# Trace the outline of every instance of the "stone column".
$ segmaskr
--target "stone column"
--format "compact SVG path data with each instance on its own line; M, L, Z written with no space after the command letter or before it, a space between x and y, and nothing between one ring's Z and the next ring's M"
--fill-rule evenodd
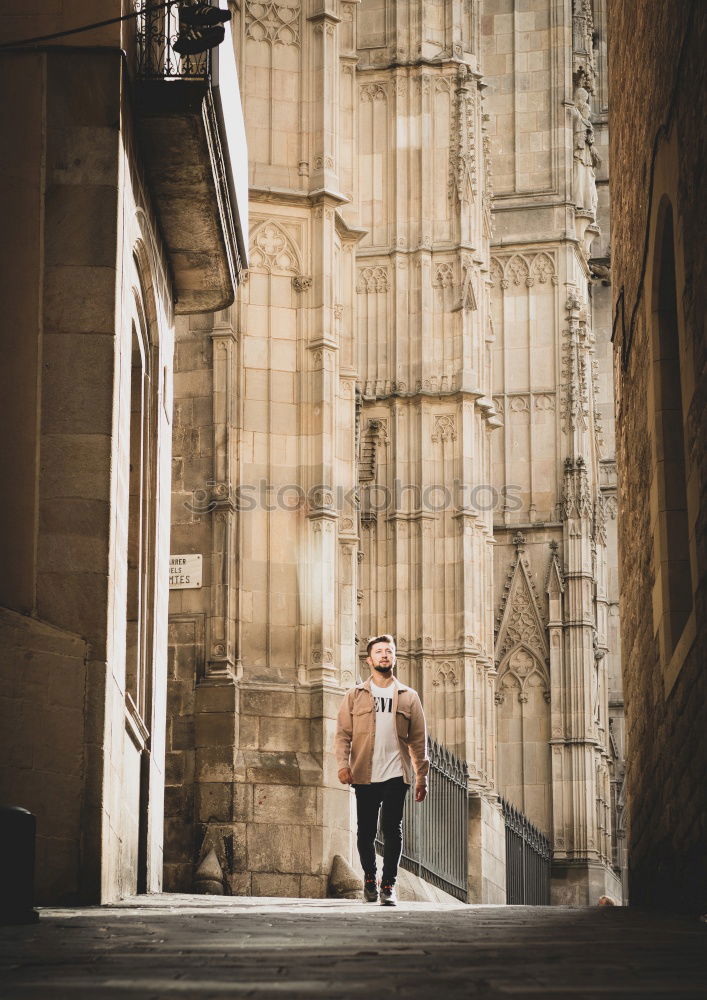
M357 248L359 359L362 396L360 463L363 539L361 636L387 631L396 635L400 678L420 690L432 735L468 761L472 794L479 805L470 811L474 877L472 899L488 898L481 885L503 883L498 852L484 817L495 809L495 732L493 632L490 600L492 511L475 487L489 481L490 429L498 423L491 395L489 344L492 338L488 305L488 172L484 149L482 89L471 25L464 4L455 0L444 26L438 24L429 4L416 0L389 3L380 21L367 10L359 22L358 213L366 232ZM420 61L420 54L434 51L434 64Z

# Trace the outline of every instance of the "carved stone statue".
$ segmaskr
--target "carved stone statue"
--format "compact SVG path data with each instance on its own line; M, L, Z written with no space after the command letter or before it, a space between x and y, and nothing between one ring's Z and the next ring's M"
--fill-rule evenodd
M590 119L591 111L588 101L589 95L586 89L579 87L575 90L574 106L569 109L573 120L573 194L576 210L591 213L592 221L596 221L597 197L595 171L602 161L594 147L594 131Z

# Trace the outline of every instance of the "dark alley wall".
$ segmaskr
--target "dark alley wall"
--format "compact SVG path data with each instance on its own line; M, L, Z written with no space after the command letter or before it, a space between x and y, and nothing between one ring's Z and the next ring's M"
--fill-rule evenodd
M617 375L617 455L619 472L621 604L628 754L627 780L630 815L630 891L632 903L703 913L707 905L707 864L705 844L707 737L707 630L705 622L707 547L707 462L705 436L707 382L704 325L707 279L705 198L700 183L704 171L707 20L707 7L703 2L609 0L612 247L615 370Z

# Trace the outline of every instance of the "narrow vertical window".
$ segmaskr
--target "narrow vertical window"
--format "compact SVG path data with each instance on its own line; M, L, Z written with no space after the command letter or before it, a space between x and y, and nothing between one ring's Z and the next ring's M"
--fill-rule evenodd
M656 241L656 261L653 302L653 373L655 393L657 516L656 583L660 622L663 631L662 652L667 661L673 653L692 610L693 602L689 549L689 532L686 491L684 419L682 396L672 209L668 204L660 215L660 227Z
M142 660L143 630L142 626L143 584L144 567L143 520L145 416L145 360L137 332L133 327L132 345L130 396L129 473L129 494L127 562L126 653L126 690L139 714L144 714L144 673Z

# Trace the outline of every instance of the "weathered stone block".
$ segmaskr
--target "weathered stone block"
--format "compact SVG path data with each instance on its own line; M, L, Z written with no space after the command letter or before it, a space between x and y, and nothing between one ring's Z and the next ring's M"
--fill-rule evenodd
M235 754L232 746L209 747L197 747L195 755L195 779L200 782L232 782L234 778L234 770Z
M302 875L300 878L300 895L304 898L313 898L318 899L326 897L327 883L326 876L320 875Z
M113 334L115 329L115 296L116 276L114 267L77 266L55 265L46 269L44 292L45 324L48 331L69 331L74 333ZM85 292L88 288L92 289L90 296Z
M171 749L176 750L189 750L193 749L195 745L194 738L194 719L191 717L182 718L178 717L171 720Z
M254 873L252 877L252 895L260 897L277 897L296 898L300 896L300 875L293 875Z
M190 862L179 863L175 862L169 862L164 865L163 876L163 892L190 893L193 891L193 864Z
M258 784L253 787L253 820L259 823L276 823L284 821L303 825L317 822L317 790L312 787L293 786L289 785Z
M239 721L239 747L244 750L249 749L257 750L259 746L259 734L260 718L256 716L241 715Z
M213 712L206 714L196 714L194 721L194 746L199 747L221 747L234 746L236 742L236 719L234 714Z
M234 820L244 823L253 820L253 786L248 783L235 782L233 785L233 814Z
M199 822L227 822L233 819L233 785L229 782L196 783L195 790L195 819Z
M351 814L351 802L352 792L350 787L340 786L336 788L317 788L318 806L318 822L326 827L343 829L348 832L350 828Z
M180 812L179 814L165 817L164 828L164 846L165 856L170 858L171 863L182 862L191 864L194 846L194 837L191 819Z
M248 823L247 830L248 867L253 872L286 873L310 873L311 856L310 849L310 826L283 825Z
M52 421L46 432L42 462L43 470L42 493L46 498L76 496L91 500L102 500L109 494L109 477L106 468L110 453L110 438L107 431L99 433L101 422L104 418L109 429L111 416L109 408L86 406L86 413L78 413L74 402L62 404L62 417L65 421L65 434L56 433ZM79 433L81 420L86 420L86 433ZM103 377L99 368L94 370L96 380ZM66 376L75 375L75 360L74 367ZM69 388L65 385L58 390L65 393ZM63 340L65 335L60 335L59 340ZM94 340L87 335L87 340Z
M310 727L309 720L302 719L268 718L267 720L261 719L260 732L260 749L267 751L309 751L310 743L309 733Z
M219 683L208 681L202 681L197 685L195 695L195 713L214 713L235 714L238 709L238 692L233 682Z
M307 753L297 753L296 757L299 765L300 779L301 784L318 786L322 783L323 777L323 770L321 765L315 757Z
M296 753L276 753L249 751L243 751L243 757L246 769L246 777L249 782L258 783L289 784L295 785L299 783L299 769Z
M116 184L104 185L77 185L53 184L48 188L45 201L46 215L45 261L50 265L85 265L111 268L115 262L117 205L117 188Z
M246 715L273 717L294 717L296 713L295 691L263 690L251 690L245 689L241 690L241 711Z
M194 791L192 787L179 785L166 785L164 795L164 809L165 817L177 817L190 815L193 807L194 795Z
M252 877L250 871L244 872L235 872L227 877L232 895L237 896L248 896L252 895Z

